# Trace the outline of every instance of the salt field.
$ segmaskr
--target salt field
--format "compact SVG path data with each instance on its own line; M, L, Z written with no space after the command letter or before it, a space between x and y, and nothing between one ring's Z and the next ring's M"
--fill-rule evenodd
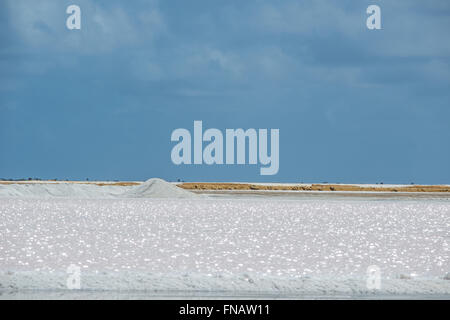
M235 198L228 195L223 197L156 198L108 198L98 199L10 197L5 196L0 199L0 298L108 298L215 297L324 298L331 297L364 298L429 297L450 298L450 270L448 244L450 237L450 201L446 199L419 199L322 198L282 199L265 196L254 198ZM73 264L80 268L81 289L69 290L67 286L67 268ZM375 289L367 286L368 266L377 266L380 271L380 287Z

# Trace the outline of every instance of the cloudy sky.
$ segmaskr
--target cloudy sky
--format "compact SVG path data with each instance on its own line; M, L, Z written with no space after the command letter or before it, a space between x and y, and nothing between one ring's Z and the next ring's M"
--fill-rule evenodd
M168 180L221 181L265 181L375 183L450 183L450 2L446 0L421 1L417 0L390 1L372 0L247 1L177 0L96 1L92 0L0 0L0 178L116 179L141 180L157 176ZM276 176L259 176L259 166L175 166L170 160L171 132L177 128L192 129L194 120L202 120L204 128L280 128L280 170ZM66 27L66 7L72 4L80 5L82 13L82 29L70 31ZM366 25L366 9L371 3L381 6L382 30L367 30Z

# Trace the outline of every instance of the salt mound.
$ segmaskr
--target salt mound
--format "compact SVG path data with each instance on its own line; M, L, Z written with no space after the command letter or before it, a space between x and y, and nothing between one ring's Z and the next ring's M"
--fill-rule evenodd
M198 197L198 195L158 178L152 178L126 192L122 195L123 197L140 198L189 198Z
M35 184L32 183L28 184L18 184L0 185L0 198L41 198L45 199L50 198L115 198L124 192L124 190L129 190L130 187L114 186L100 186L93 184L56 183L37 183Z
M21 184L0 185L0 198L84 198L100 199L105 198L188 198L199 197L199 195L183 189L161 179L153 178L137 186L122 186L108 185L102 186L91 184L57 183Z

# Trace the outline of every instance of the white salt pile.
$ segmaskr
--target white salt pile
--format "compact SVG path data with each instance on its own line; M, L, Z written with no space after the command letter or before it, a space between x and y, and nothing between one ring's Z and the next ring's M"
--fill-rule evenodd
M93 184L83 184L67 183L61 182L63 183L51 183L17 184L0 185L0 198L37 198L41 199L56 198L115 198L124 192L126 188L130 188L131 187L111 186L100 186Z
M73 183L41 183L19 184L12 184L0 185L0 198L36 198L40 199L57 198L82 198L99 199L122 198L188 198L199 197L196 194L178 187L161 179L150 179L140 185L136 186L126 186L104 185Z
M146 181L138 186L134 187L126 192L122 195L123 197L134 198L189 198L198 197L198 195L194 193L181 188L168 182L158 178L153 178Z

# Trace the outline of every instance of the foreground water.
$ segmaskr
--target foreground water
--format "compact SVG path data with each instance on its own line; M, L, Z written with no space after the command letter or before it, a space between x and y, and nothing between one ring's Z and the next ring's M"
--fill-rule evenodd
M450 293L450 281L445 279L449 270L448 247L450 224L450 201L443 199L423 199L419 200L383 199L372 200L349 198L307 198L294 200L260 197L252 199L213 198L209 199L4 199L0 201L0 298L29 297L67 298L81 296L89 298L115 297L119 298L198 297L328 298L433 297L448 298ZM67 288L67 269L71 264L80 268L81 291L72 291ZM367 286L367 267L376 265L380 269L381 285L378 290Z

